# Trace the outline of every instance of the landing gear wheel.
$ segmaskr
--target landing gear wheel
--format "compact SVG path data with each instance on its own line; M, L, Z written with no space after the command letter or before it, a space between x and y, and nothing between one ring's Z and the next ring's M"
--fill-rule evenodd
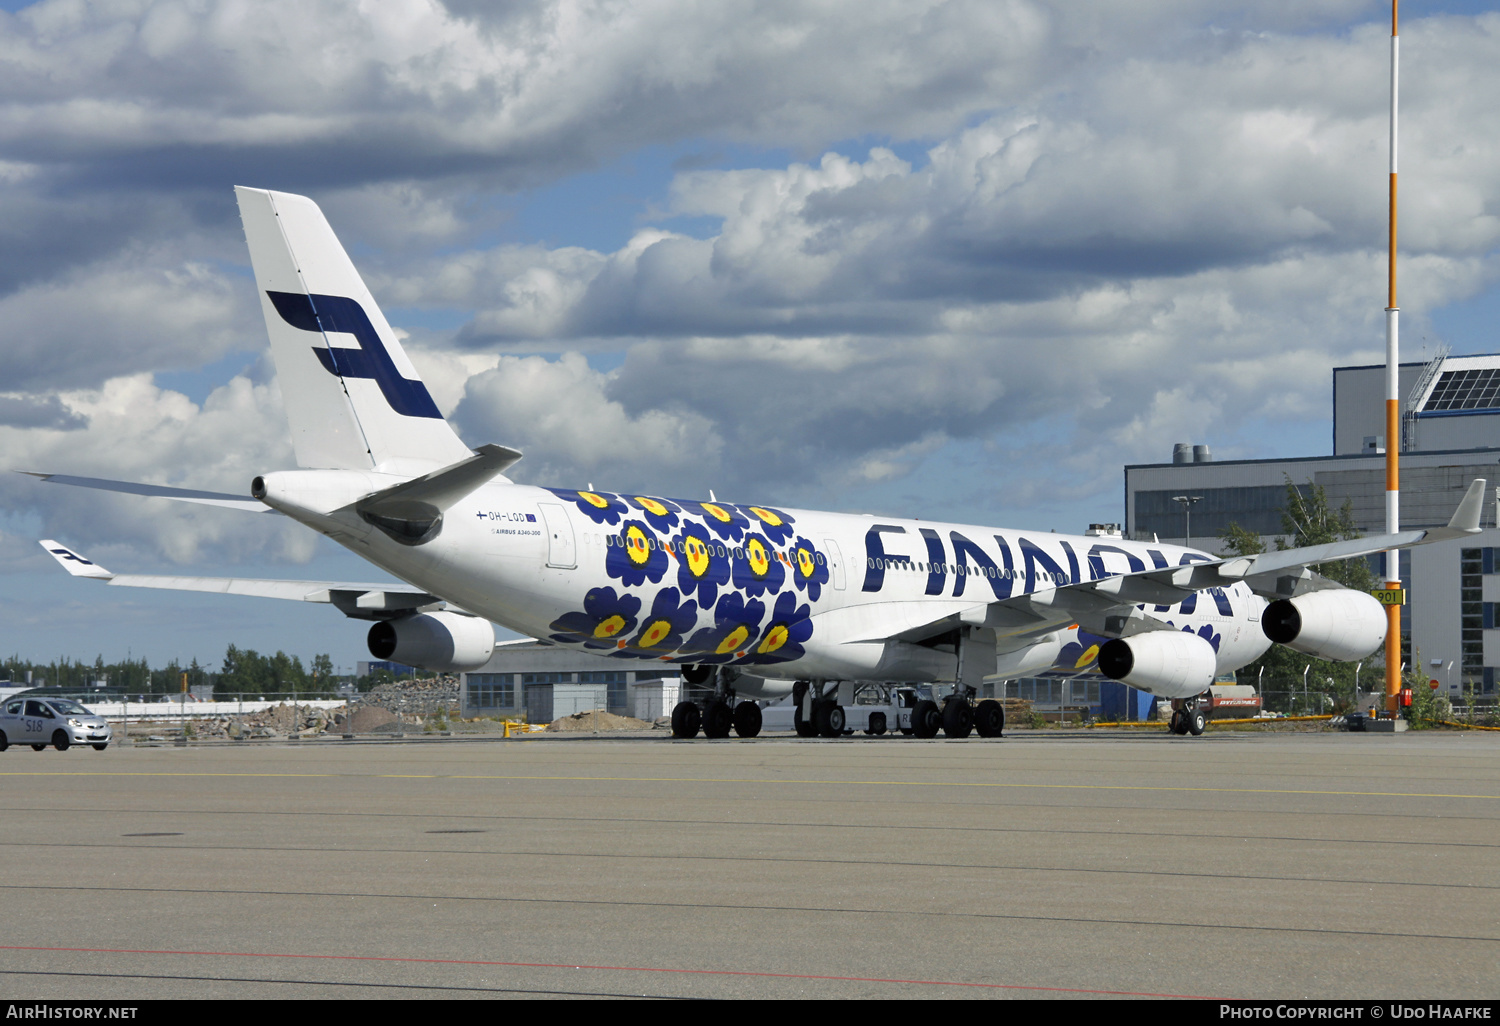
M108 746L108 742L104 743L96 743L92 744L93 749L97 751L104 751Z
M1170 716L1169 723L1169 728L1170 732L1177 735L1181 735L1187 733L1187 728L1184 713L1180 710L1173 710Z
M930 739L936 736L942 724L942 713L936 703L930 700L923 700L918 702L912 713L912 725L911 732L918 738Z
M702 728L706 737L712 739L722 739L728 737L732 729L734 716L726 702L716 701L709 705L702 718Z
M968 738L974 727L974 710L967 700L954 696L948 700L942 711L942 728L946 737L952 739Z
M754 738L761 732L763 717L760 707L754 701L742 701L735 708L733 714L733 727L736 734L742 738Z
M981 737L990 738L1002 736L1005 720L1004 706L994 699L988 699L979 703L974 712L974 726L976 731Z
M683 701L676 704L671 715L672 737L682 739L688 739L696 736L701 725L702 715L698 707L692 703Z
M1186 723L1188 732L1195 736L1201 736L1206 728L1206 716L1201 710L1195 709L1185 714Z
M808 720L803 717L802 703L798 702L794 708L794 728L797 735L804 738L816 736L817 730L814 722Z
M815 708L815 723L818 735L827 738L835 738L842 735L845 727L846 719L844 708L833 701L826 701L818 704Z
M880 736L885 734L887 730L887 721L884 713L877 712L869 714L868 727L864 733L874 736Z

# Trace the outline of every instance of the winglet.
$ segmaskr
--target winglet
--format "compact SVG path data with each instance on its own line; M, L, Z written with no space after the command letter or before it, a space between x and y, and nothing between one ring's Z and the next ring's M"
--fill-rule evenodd
M1485 479L1476 478L1472 483L1447 526L1450 530L1460 530L1468 534L1478 533L1481 529L1480 522L1483 502L1487 483Z
M69 574L74 576L108 580L114 577L112 573L70 549L52 540L42 540L39 544L60 563Z
M1482 529L1480 525L1481 516L1487 483L1485 479L1480 478L1473 481L1449 522L1446 526L1428 531L1425 540L1432 541L1446 540L1464 537L1479 533Z

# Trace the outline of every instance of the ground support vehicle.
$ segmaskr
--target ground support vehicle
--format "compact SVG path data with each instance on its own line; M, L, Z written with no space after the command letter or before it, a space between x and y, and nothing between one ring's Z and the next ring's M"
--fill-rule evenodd
M13 744L29 743L34 750L40 751L51 745L61 752L75 744L87 744L102 752L112 740L112 731L105 720L72 699L14 696L0 707L0 752Z

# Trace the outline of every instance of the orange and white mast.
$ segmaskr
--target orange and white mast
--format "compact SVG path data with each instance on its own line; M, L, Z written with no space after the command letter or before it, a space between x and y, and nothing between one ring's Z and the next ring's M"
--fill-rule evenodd
M1398 0L1392 0L1390 63L1389 253L1388 258L1388 300L1386 315L1386 532L1393 534L1399 531L1399 455L1402 444L1399 407L1399 314L1396 285L1397 263L1397 169L1399 70ZM1387 708L1395 715L1401 683L1401 604L1388 604L1387 610L1388 621L1385 648ZM1400 589L1400 551L1392 550L1385 554L1386 589Z

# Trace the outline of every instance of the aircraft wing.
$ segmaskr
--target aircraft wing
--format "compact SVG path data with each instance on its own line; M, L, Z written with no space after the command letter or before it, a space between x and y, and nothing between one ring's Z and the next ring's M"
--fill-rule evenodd
M393 612L440 610L449 606L444 600L409 585L342 582L115 574L56 541L44 540L39 543L73 576L100 580L112 586L136 587L226 594L332 604L348 616L361 619L383 619Z
M1073 622L1098 635L1118 637L1173 628L1136 607L1143 604L1174 605L1204 588L1225 587L1244 581L1257 594L1274 600L1342 586L1309 570L1310 566L1479 534L1486 480L1475 479L1445 527L1366 537L1320 545L1145 570L1045 589L988 604L971 606L918 624L903 624L885 637L918 642L964 625L994 629L998 638L1024 638Z
M259 501L249 497L224 493L85 477L24 471L18 471L46 482L168 499L262 513L279 513Z

